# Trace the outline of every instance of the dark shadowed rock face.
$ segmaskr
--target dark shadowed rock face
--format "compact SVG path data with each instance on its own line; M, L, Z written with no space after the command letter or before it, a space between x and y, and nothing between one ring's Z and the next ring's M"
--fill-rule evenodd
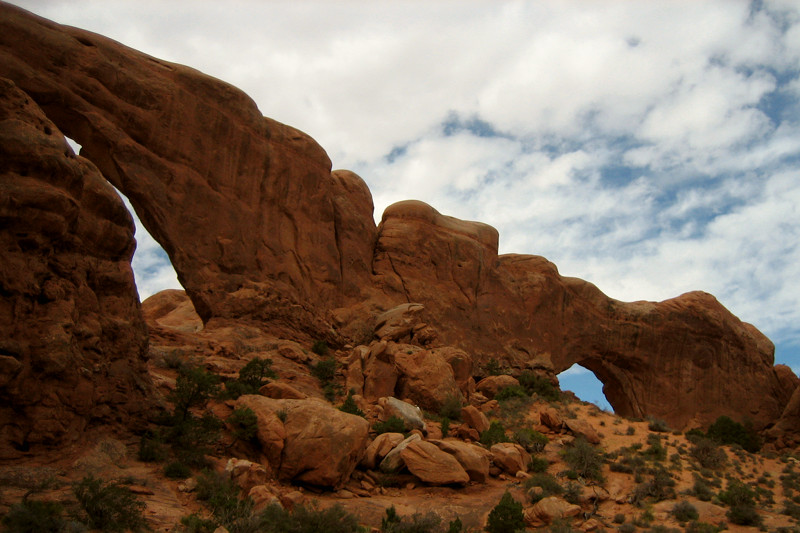
M55 24L0 3L0 75L12 80L60 129L83 145L82 153L129 198L146 227L163 246L201 319L207 323L248 322L287 338L372 339L369 323L373 317L402 303L421 303L429 328L410 333L427 335L426 349L453 345L472 356L475 369L494 356L516 371L531 367L562 371L577 363L593 371L605 385L604 392L619 414L634 416L654 415L677 427L708 424L721 414L751 419L758 428L778 420L796 385L773 366L773 345L763 334L738 320L710 295L695 291L667 301L625 303L610 299L589 282L560 276L554 265L539 256L497 255L498 235L494 227L444 216L420 201L401 202L386 209L379 229L373 224L371 195L364 181L349 171L333 171L327 153L308 135L262 116L251 99L234 87L186 67L157 60L95 34ZM4 314L13 328L0 362L7 397L24 409L98 410L71 397L46 396L41 388L28 400L13 392L15 382L23 383L32 364L30 342L62 347L36 367L40 375L71 375L70 392L92 387L93 402L115 403L97 390L96 371L128 383L134 377L144 342L128 264L132 247L129 220L91 164L65 156L41 158L46 146L58 151L45 133L23 133L19 140L2 148L18 158L31 157L41 169L25 175L9 167L4 208L13 214L3 234L9 259L3 265ZM102 354L120 354L116 364L83 366L73 360ZM14 424L2 430L21 447L36 434ZM113 399L130 389L121 383L102 390ZM60 426L35 437L40 440L68 430ZM75 313L86 313L95 318L80 321ZM24 216L26 233L16 230ZM36 109L36 120L47 121Z
M8 79L0 79L0 280L0 458L10 458L32 447L76 440L91 419L126 423L146 406L144 394L147 381L144 360L147 341L130 263L135 246L132 220L119 197L91 163L75 156L54 124L48 120L35 103Z

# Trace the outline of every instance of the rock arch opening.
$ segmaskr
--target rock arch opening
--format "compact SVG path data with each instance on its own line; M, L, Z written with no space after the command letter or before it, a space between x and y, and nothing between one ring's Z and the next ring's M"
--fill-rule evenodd
M632 378L623 369L610 364L606 360L599 358L587 358L575 363L557 375L562 390L569 390L576 394L581 400L593 403L599 407L606 409L613 410L617 415L629 417L644 417L641 407L635 398L631 396L633 389L629 384L624 382Z
M183 289L169 257L163 248L147 230L142 223L130 201L125 194L111 184L124 203L135 224L135 236L137 243L136 249L131 263L139 295L141 302L156 293L166 289ZM80 154L82 146L72 138L64 136L67 142L76 154Z

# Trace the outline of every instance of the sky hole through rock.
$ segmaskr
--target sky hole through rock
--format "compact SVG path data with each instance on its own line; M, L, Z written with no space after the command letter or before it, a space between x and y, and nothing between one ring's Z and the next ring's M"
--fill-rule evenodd
M167 289L183 289L167 254L161 246L147 231L142 224L127 197L115 188L133 218L135 225L135 234L137 245L132 262L132 266L139 295L141 302L157 292ZM80 153L81 145L69 137L64 137L76 154Z
M595 376L593 372L575 363L568 369L558 374L561 389L565 391L569 390L576 394L581 400L592 403L605 410L613 412L613 409L603 393L603 383Z

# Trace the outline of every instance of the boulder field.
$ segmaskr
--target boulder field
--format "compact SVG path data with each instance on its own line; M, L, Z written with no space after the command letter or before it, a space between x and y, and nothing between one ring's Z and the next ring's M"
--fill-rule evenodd
M235 87L190 68L153 58L99 35L51 22L0 2L0 191L0 314L0 457L12 457L34 446L75 440L90 422L133 423L148 404L151 381L144 367L148 336L130 265L135 244L131 219L111 185L127 196L146 228L165 249L200 319L188 329L251 327L292 341L326 340L331 346L361 346L351 357L346 378L366 397L380 398L391 391L434 409L446 395L473 395L475 371L495 359L515 375L526 369L546 369L551 376L579 363L604 382L604 393L618 414L635 417L654 416L677 428L707 425L722 414L749 421L786 444L797 431L797 378L786 366L774 366L772 342L751 325L742 322L709 294L694 291L663 302L622 302L609 298L590 282L561 276L554 264L537 255L498 255L498 232L488 225L446 217L427 204L410 200L389 206L376 227L371 194L364 180L347 170L332 170L328 154L307 134L263 116L251 99ZM429 445L405 453L414 459L439 455ZM64 142L64 134L83 145L79 157ZM426 373L434 364L447 378L433 382Z

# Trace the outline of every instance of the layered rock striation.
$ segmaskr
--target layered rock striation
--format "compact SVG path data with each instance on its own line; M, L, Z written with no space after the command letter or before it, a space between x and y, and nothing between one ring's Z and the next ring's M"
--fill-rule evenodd
M70 405L70 399L24 399L9 392L24 383L24 368L38 368L36 376L50 375L40 367L90 368L83 386L98 389L98 371L129 381L138 369L145 340L128 266L133 247L129 221L101 175L127 196L147 229L164 247L200 317L207 326L244 322L293 339L325 338L334 343L371 340L370 322L379 314L400 304L422 304L425 325L395 334L415 337L431 353L443 345L470 355L473 369L495 357L514 371L541 367L557 373L579 363L594 372L605 385L605 396L621 415L661 417L675 427L707 424L723 413L750 420L760 429L778 420L797 383L773 363L773 344L755 328L738 320L710 295L695 291L661 303L615 301L586 281L560 276L554 264L538 256L497 255L498 233L488 225L445 217L423 202L407 201L388 207L378 228L374 225L371 193L362 179L349 171L333 171L326 152L306 134L262 116L253 101L238 89L189 68L155 59L98 35L49 22L7 4L0 4L0 74L18 87L17 98L30 98L41 122L48 121L84 147L81 152L98 170L81 159L40 172L41 180L18 174L2 200L12 212L35 196L45 176L67 192L54 194L64 206L52 220L40 218L40 239L64 238L65 218L74 221L72 233L87 244L55 252L3 228L22 262L51 260L50 272L69 257L90 258L93 269L116 271L114 280L90 284L90 300L97 310L114 301L111 312L98 313L97 321L120 320L130 328L102 327L79 337L100 340L102 351L68 337L70 358L86 353L115 354L117 364L102 370L46 359L39 367L28 363L22 348L4 348L2 381L12 405ZM89 295L77 281L67 290L51 290L43 277L28 284L31 268L13 268L3 265L3 290L19 296L6 312L9 343L32 337L19 309L40 313L42 297L58 308L74 294ZM397 356L377 351L354 368L354 379L373 395L391 379ZM15 141L16 154L35 154L56 142L31 134ZM414 354L400 354L408 381L424 363ZM31 431L6 428L4 439L23 447ZM73 314L58 319L74 330L92 323ZM454 375L448 386L454 392L465 387L470 376ZM98 403L115 403L97 390Z

